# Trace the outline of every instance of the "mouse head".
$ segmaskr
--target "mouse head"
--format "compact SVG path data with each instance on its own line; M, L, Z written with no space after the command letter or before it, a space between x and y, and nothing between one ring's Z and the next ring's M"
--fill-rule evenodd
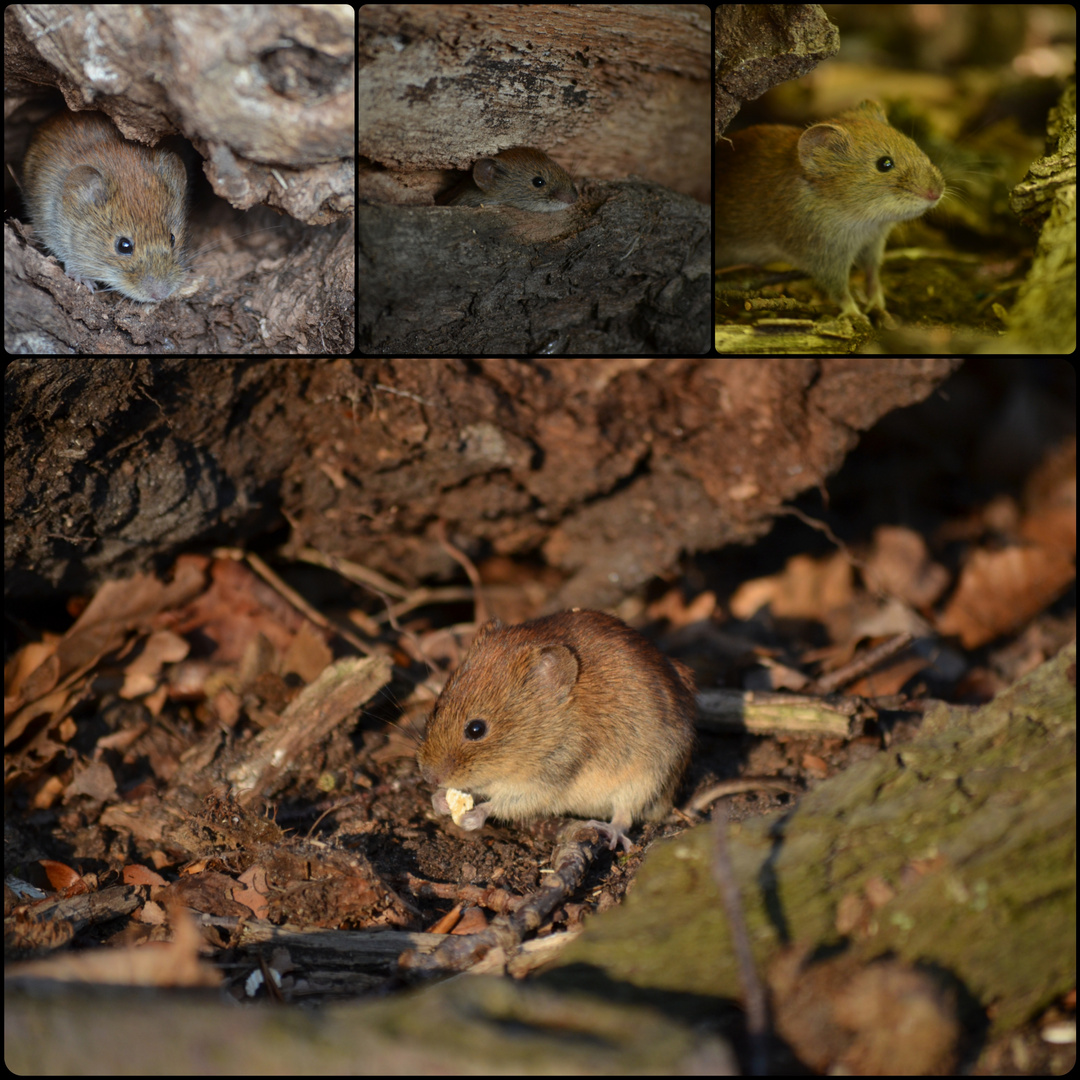
M543 151L529 147L518 147L506 150L494 156L478 159L473 168L473 181L481 191L499 201L519 208L536 212L550 212L561 211L574 204L579 197L570 175Z
M496 619L481 628L465 660L453 674L437 700L417 759L427 781L486 796L508 785L556 785L563 782L581 756L582 729L574 720L575 691L580 673L580 658L574 649L566 644L536 641L525 627L505 627Z
M87 277L106 282L129 297L144 302L161 301L174 293L186 279L183 258L186 235L186 169L178 156L169 151L123 143L94 165L82 165L66 173L62 190L62 207L72 227L77 268ZM112 172L105 167L106 160L112 165Z

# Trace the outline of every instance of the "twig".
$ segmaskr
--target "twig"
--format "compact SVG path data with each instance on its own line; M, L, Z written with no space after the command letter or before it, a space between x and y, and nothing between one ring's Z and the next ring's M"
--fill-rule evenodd
M713 810L714 836L712 870L731 931L732 942L743 993L749 1045L749 1071L751 1075L768 1076L767 1034L768 1024L765 990L757 972L750 945L749 935L743 913L739 890L731 862L727 842L727 830L728 822L726 809L722 803Z
M253 571L266 582L297 610L313 623L332 634L336 634L351 644L364 656L374 655L372 647L345 627L336 625L287 584L266 564L262 558L252 552L234 548L217 548L214 553L216 557L231 558L247 562Z
M699 713L698 726L706 730L756 734L770 734L778 732L804 733L827 737L850 738L854 730L854 722L866 706L856 699L837 697L826 699L809 695L772 692L712 689L701 691L696 695Z
M462 566L466 573L475 592L474 607L474 614L477 625L485 623L488 619L487 607L482 590L480 576L473 562L459 549L452 544L447 537L445 523L442 519L438 519L434 525L433 532L436 538L447 554Z
M483 960L492 949L499 948L507 959L518 948L526 935L540 927L557 907L566 902L580 886L593 859L608 848L602 837L593 830L594 840L586 841L575 838L584 824L576 820L561 831L552 856L552 872L545 876L545 886L531 894L513 914L499 916L484 930L476 934L450 936L431 953L406 952L398 962L403 971L420 975L432 975L466 970Z
M766 791L794 795L802 794L800 789L790 782L768 778L742 778L720 782L695 795L686 808L691 813L703 813L717 800L731 795L755 791Z
M887 659L906 648L914 640L912 634L907 631L897 634L830 673L816 680L806 689L814 693L828 694L836 692L839 688L852 682L864 675Z

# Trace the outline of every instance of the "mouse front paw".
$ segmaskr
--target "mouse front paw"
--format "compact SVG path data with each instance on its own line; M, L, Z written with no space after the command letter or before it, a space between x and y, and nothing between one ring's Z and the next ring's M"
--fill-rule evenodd
M456 823L462 828L468 831L473 831L482 827L485 823L490 812L491 803L483 803L464 813Z
M491 808L490 802L474 806L471 794L454 789L438 788L432 796L432 805L437 814L450 816L455 824L468 831L473 831L482 827L485 823Z

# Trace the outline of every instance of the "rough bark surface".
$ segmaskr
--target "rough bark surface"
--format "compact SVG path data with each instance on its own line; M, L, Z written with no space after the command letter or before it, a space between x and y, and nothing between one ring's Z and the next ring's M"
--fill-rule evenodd
M360 561L406 583L457 569L438 542L440 525L470 555L542 556L566 578L555 604L605 606L675 566L681 553L749 542L767 531L780 504L827 480L864 431L889 410L922 400L956 367L954 361L639 359L594 361L216 361L191 365L182 361L18 361L6 369L5 588L17 595L84 589L108 577L168 560L197 543L243 542L287 518L296 542Z
M619 183L588 183L575 207L558 213L536 214L511 208L475 209L436 207L360 207L359 237L361 278L360 349L368 354L549 354L581 356L599 353L700 354L708 350L711 318L711 217L707 206L654 184L626 181Z
M719 139L744 102L754 100L779 83L800 77L836 53L839 47L839 34L819 5L720 5L714 13L715 35L716 81L714 86L715 136Z
M712 1035L703 1035L653 1009L636 1009L583 996L538 990L511 979L476 976L446 982L421 995L399 993L390 999L312 1010L223 1007L216 990L204 1000L191 990L183 994L94 989L92 996L82 989L9 994L4 1009L13 1035L6 1048L6 1064L19 1075L35 1071L72 1076L90 1060L115 1073L127 1069L152 1075L205 1073L207 1057L221 1074L413 1075L553 1072L580 1075L736 1075L738 1062L726 1043Z
M1076 351L1076 236L1075 140L1077 103L1076 84L1072 83L1064 89L1047 119L1047 155L1032 164L1023 182L1011 194L1011 207L1028 223L1039 228L1040 232L1035 258L1009 319L1010 332L1005 344L1018 353L1033 352L1072 354Z
M709 202L709 91L711 77L709 11L704 5L599 5L366 5L360 11L360 157L373 171L361 175L361 201L405 203L404 190L416 189L430 198L481 156L514 146L538 146L577 175L611 180L636 175L702 201Z
M848 769L804 796L794 808L744 823L729 843L755 954L763 972L791 945L816 953L819 963L843 947L845 957L860 966L885 955L948 975L973 1003L985 1009L999 1034L1022 1024L1075 985L1076 699L1076 642L976 711L941 705L929 713L917 739ZM731 941L709 873L712 840L708 827L656 844L626 903L602 918L566 950L549 982L582 988L582 971L603 986L630 984L642 990L737 998L740 992ZM640 948L646 940L657 945L654 953Z

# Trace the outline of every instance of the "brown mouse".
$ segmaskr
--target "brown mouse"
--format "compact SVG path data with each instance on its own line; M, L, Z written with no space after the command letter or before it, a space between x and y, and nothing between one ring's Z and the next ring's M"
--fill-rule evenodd
M576 202L578 196L572 180L565 170L543 152L535 148L519 147L503 151L492 157L482 157L474 164L472 175L446 195L445 205L477 207L482 206L504 205L535 212L552 212L564 210Z
M760 125L738 132L717 146L715 154L715 250L717 266L746 262L760 264L781 260L809 273L840 307L843 315L859 312L849 287L850 269L855 262L865 273L870 310L886 311L879 275L886 239L895 223L919 216L939 202L946 188L941 173L913 141L891 126L879 103L866 101L834 118L803 129L781 125Z
M438 787L432 802L438 812L448 814L447 788L486 800L459 817L466 830L480 829L488 816L514 821L565 815L602 819L589 821L607 837L611 849L632 847L626 832L636 820L658 820L667 813L692 751L696 710L693 675L687 667L666 657L622 620L598 611L574 609L508 627L495 619L482 626L464 660L447 682L434 707L417 759L424 779Z
M182 260L187 229L185 201L188 175L180 158L167 149L152 149L124 139L109 119L97 112L62 113L49 118L35 132L24 160L24 196L38 237L64 264L68 275L95 292L94 281L101 281L135 301L150 302L165 300L179 289L187 277Z

